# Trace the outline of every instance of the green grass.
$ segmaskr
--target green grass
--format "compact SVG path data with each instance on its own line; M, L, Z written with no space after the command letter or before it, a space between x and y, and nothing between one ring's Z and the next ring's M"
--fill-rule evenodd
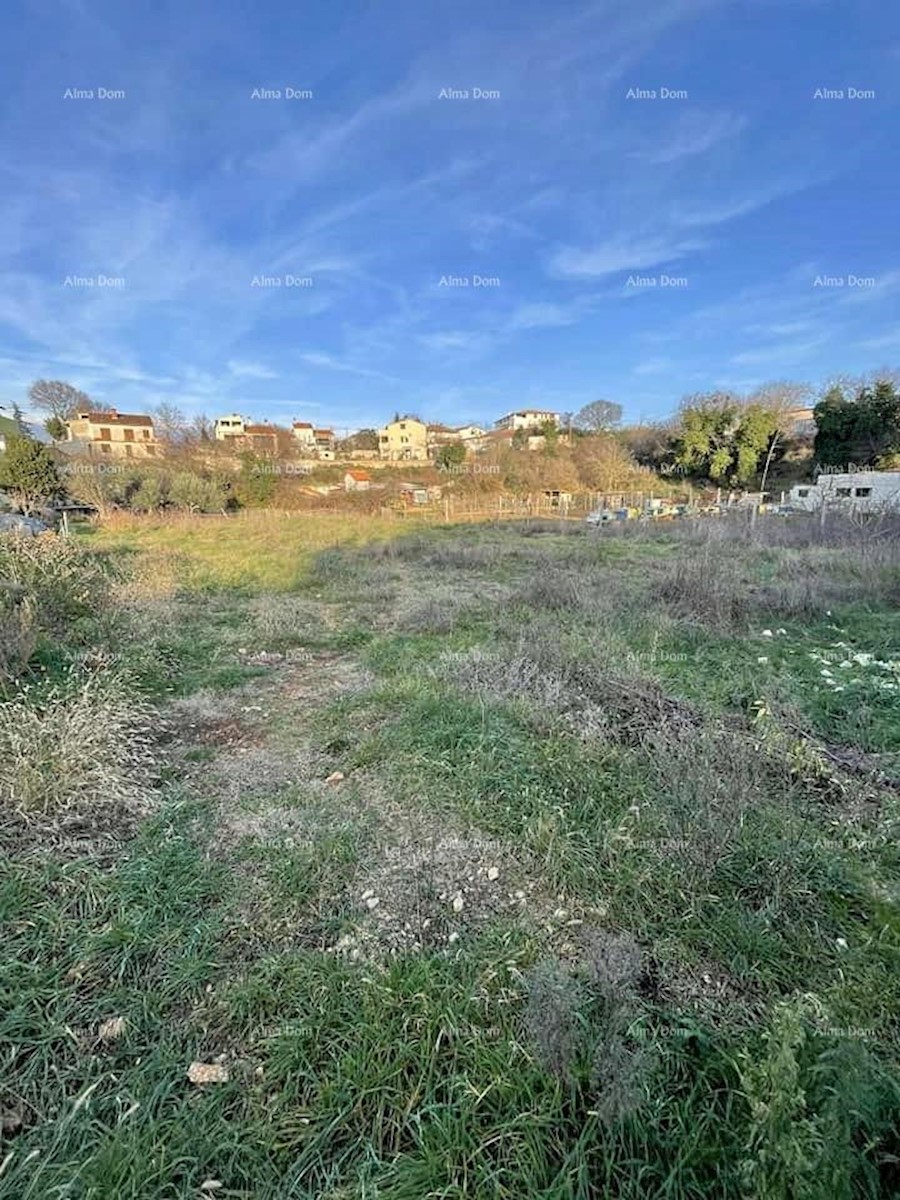
M6 1118L0 1151L0 1197L191 1198L211 1179L222 1196L590 1200L595 1197L876 1199L900 1193L900 929L896 791L833 763L815 739L887 761L900 752L897 704L872 682L900 645L896 611L867 581L826 612L775 611L756 599L728 625L719 610L692 611L665 591L672 563L699 550L668 530L614 538L510 526L404 532L285 519L268 541L258 518L246 524L139 525L85 539L120 562L177 556L173 587L148 595L132 624L97 626L95 640L113 637L140 691L159 701L209 690L225 705L235 684L270 714L264 724L271 761L301 746L316 757L309 771L271 788L242 784L227 802L241 836L226 838L215 770L222 747L187 743L183 759L162 759L158 804L137 830L81 844L12 827L0 873L0 1105ZM503 847L535 888L531 920L505 910L445 947L349 958L331 948L362 919L356 893L414 817L438 835L460 828ZM735 545L742 579L768 586L784 564L821 552ZM839 641L864 658L851 694L822 690L818 650ZM278 699L292 669L247 665L254 652L305 651L300 700ZM369 669L375 680L357 690L329 691L336 662ZM229 1081L197 1088L185 1078L189 1063L225 1061ZM617 976L605 949L618 938L635 948L640 968ZM565 936L547 927L541 900L586 922ZM80 645L44 647L60 672L91 632L80 630ZM104 1043L97 1032L109 1017L125 1018L122 1036ZM446 604L454 617L443 633L428 626ZM318 782L335 768L348 777L336 790ZM432 616L409 618L410 605L434 602Z

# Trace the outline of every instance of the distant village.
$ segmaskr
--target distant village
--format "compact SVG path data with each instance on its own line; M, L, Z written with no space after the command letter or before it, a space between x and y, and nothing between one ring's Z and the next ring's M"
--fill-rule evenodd
M334 462L427 463L438 458L443 447L455 445L468 457L509 443L530 451L543 448L550 433L561 439L567 438L559 413L540 409L521 409L502 415L489 430L473 424L458 426L424 422L414 415L398 416L376 431L365 431L340 439L331 428L317 427L311 422L295 420L289 428L271 423L255 423L236 413L218 417L213 424L213 441L236 455L247 452L269 457L290 457L309 464ZM66 422L66 441L59 447L71 454L99 457L146 459L165 454L166 440L158 437L151 416L142 414L127 414L112 409L81 411Z

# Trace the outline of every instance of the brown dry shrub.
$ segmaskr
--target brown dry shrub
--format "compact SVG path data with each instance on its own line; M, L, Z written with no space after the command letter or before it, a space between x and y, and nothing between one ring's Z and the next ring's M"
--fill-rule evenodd
M695 554L682 554L670 565L657 586L657 595L669 605L680 616L727 630L743 627L749 612L748 592L737 562L705 548Z
M0 582L0 683L15 678L26 666L36 648L37 634L34 599L19 585Z

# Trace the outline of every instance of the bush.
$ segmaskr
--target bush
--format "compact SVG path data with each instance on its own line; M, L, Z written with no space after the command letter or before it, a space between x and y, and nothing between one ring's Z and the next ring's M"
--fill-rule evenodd
M10 582L0 581L0 681L16 677L26 666L36 648L37 636L34 599L20 586Z
M34 621L37 631L56 637L71 633L73 625L84 619L97 617L107 607L110 578L100 559L74 542L49 533L35 538L24 539L13 535L0 535L0 583L20 596L19 605L27 598L33 609Z
M147 799L151 778L150 731L151 709L129 695L126 685L114 676L98 675L89 677L73 690L55 689L36 704L27 694L0 705L0 808L26 813L57 814L73 810L80 811L102 805L135 805Z

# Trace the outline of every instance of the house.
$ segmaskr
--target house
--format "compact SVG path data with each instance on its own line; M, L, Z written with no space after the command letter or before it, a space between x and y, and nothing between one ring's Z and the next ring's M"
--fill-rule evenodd
M297 442L301 451L311 453L316 450L316 440L315 431L312 423L308 422L295 421L292 423L291 434L292 438Z
M82 411L66 422L68 441L92 456L139 458L153 457L157 452L157 444L151 417L141 414L120 414L114 409L103 411Z
M325 461L334 461L335 457L335 452L336 440L334 432L330 429L314 429L313 434L316 453L318 458Z
M381 458L394 461L417 460L428 460L428 430L426 425L416 417L406 416L392 421L379 430L379 454Z
M441 424L430 424L426 426L428 455L432 458L442 446L453 444L460 444L469 452L476 452L482 449L484 445L485 431L480 427L473 425L454 427Z
M786 411L783 418L784 432L793 437L805 437L816 436L816 426L813 409L808 407L796 407Z
M559 414L548 410L524 409L508 413L495 422L494 429L499 430L510 430L514 432L518 430L536 430L549 421L559 429L561 423Z
M216 419L214 429L215 439L221 441L237 437L243 437L245 432L245 422L243 417L238 414L232 414Z
M344 485L345 491L365 491L369 490L372 484L372 480L371 476L367 471L356 469L349 469L345 472L344 479Z
M459 427L456 431L457 439L463 443L467 450L477 452L484 448L485 430L479 426L470 424Z
M485 434L482 444L482 448L505 449L516 448L521 442L521 448L531 451L543 449L546 440L543 434L534 431L527 433L522 429L515 429L509 428L499 429L495 428Z
M278 449L278 431L276 427L269 424L246 424L241 438L245 446L257 452L275 454Z
M788 502L791 506L808 511L817 511L824 505L838 509L866 513L900 512L900 471L862 471L851 473L820 473L815 483L796 485L790 490Z

